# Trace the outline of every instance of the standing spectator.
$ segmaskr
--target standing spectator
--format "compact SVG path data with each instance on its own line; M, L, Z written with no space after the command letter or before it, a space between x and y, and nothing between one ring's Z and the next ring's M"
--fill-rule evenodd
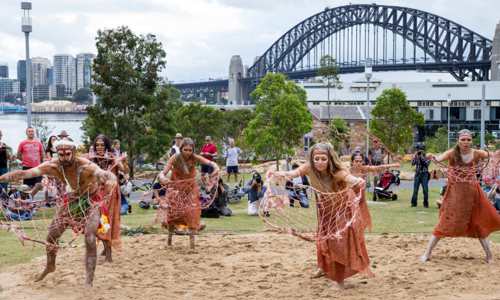
M226 150L225 155L226 160L227 176L227 180L229 183L230 179L230 175L234 173L235 181L236 183L238 179L239 167L239 156L241 152L240 148L236 147L235 146L234 139L230 139L229 142L229 148Z
M212 139L210 136L206 136L205 139L205 143L202 148L201 151L200 155L210 161L213 161L217 155L217 148L215 144L213 144ZM206 164L202 164L201 167L201 177L204 178L206 174L209 174L213 172L213 169L211 165Z
M377 138L374 138L372 143L373 147L369 149L368 156L369 165L374 166L378 166L382 164L385 155L385 151L380 142ZM373 183L373 187L374 191L377 185L380 178L380 176L376 175L375 174Z
M281 167L282 171L291 171L292 169L292 157L287 155L285 162L283 163Z
M55 148L55 143L57 140L57 136L53 135L49 137L45 151L45 160L53 160L51 159L55 157L53 156L57 156L57 152Z
M120 141L117 139L116 139L114 140L113 141L112 147L113 155L116 157L120 157L121 155Z
M170 157L176 154L180 154L180 147L182 143L183 139L183 137L181 133L176 133L173 145L172 146L169 153L169 157Z
M417 151L414 155L412 162L412 166L416 166L415 172L413 193L411 201L411 207L417 207L418 192L420 185L422 185L424 198L423 205L425 208L429 208L428 199L428 183L430 175L428 169L430 162L430 160L426 158L425 150L425 146L422 144L418 144L416 147Z
M73 141L70 137L68 133L66 132L68 131L63 130L58 134L58 138L62 140L62 139L66 139L70 141Z
M35 131L33 127L28 127L26 130L27 139L22 141L19 145L17 153L18 157L22 162L22 169L27 170L36 167L41 164L44 155L43 151L43 147L40 141L35 138ZM36 183L41 182L41 176L22 180L24 184L33 187Z
M11 148L1 141L2 137L2 133L0 130L0 176L8 172L8 161L12 159L11 150ZM5 191L7 188L7 183L0 183L0 191L2 187Z

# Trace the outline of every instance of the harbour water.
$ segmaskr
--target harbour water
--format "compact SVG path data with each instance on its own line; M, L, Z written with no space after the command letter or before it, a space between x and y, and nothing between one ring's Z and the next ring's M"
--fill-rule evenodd
M86 114L62 114L33 114L33 119L41 119L42 121L48 128L49 135L57 135L62 130L66 130L70 136L76 143L81 144L82 140L83 132L81 128L83 120L86 118ZM20 141L26 138L25 132L27 125L27 114L0 114L0 129L3 134L2 141L12 148L16 151Z

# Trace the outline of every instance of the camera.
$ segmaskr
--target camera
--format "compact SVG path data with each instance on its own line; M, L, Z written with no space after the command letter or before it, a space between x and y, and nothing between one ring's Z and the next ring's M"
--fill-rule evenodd
M254 173L252 178L255 182L260 183L262 183L262 178L260 174L258 173Z

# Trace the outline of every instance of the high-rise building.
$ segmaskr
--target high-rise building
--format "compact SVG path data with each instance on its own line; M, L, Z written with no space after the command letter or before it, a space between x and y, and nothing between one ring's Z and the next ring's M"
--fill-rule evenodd
M77 86L77 90L83 88L90 88L92 81L92 65L95 55L91 53L81 53L76 56L76 66Z
M55 85L54 75L54 71L53 67L51 67L47 69L47 74L48 84L51 86Z
M59 86L57 96L60 97L61 95L60 90L62 85L64 85L64 97L71 97L76 90L76 65L74 56L61 54L62 55L54 55L54 72L55 82L56 86Z
M19 80L20 84L20 88L21 92L26 92L26 61L24 60L19 60L17 63L17 79Z
M8 65L6 64L0 64L0 78L9 78L9 72Z
M41 57L34 57L31 59L32 65L32 83L33 87L35 87L39 85L48 85L48 82L47 69L50 68L50 63L49 59Z
M0 99L3 99L6 95L11 94L19 94L20 92L20 84L18 80L11 79L5 78L0 78Z

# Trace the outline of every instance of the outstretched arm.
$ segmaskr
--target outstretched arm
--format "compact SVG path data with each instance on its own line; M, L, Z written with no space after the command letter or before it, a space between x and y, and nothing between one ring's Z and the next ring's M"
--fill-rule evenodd
M30 178L37 177L44 175L57 176L56 171L57 168L49 161L42 164L37 167L27 170L16 170L5 174L0 177L0 182L7 182Z
M297 168L289 171L269 171L268 176L273 176L273 175L282 177L291 178L307 175L310 169L310 164L306 163Z
M488 151L480 150L474 150L474 151L479 154L478 155L479 159L485 159L489 158L490 155Z
M217 164L214 162L207 159L200 155L194 154L195 158L200 164L209 165L214 168L214 169L213 173L216 174L219 172L219 168Z
M427 155L427 158L436 160L438 162L446 161L449 160L449 159L453 153L454 149L450 149L445 152L439 155L435 156L431 154Z
M175 160L175 155L174 155L172 156L171 156L164 168L159 174L158 177L159 182L163 184L167 182L168 180L167 175L172 168Z
M387 164L375 166L364 166L363 168L368 172L375 173L383 171L387 169L394 168L399 168L401 164L397 163L393 163L395 164Z

